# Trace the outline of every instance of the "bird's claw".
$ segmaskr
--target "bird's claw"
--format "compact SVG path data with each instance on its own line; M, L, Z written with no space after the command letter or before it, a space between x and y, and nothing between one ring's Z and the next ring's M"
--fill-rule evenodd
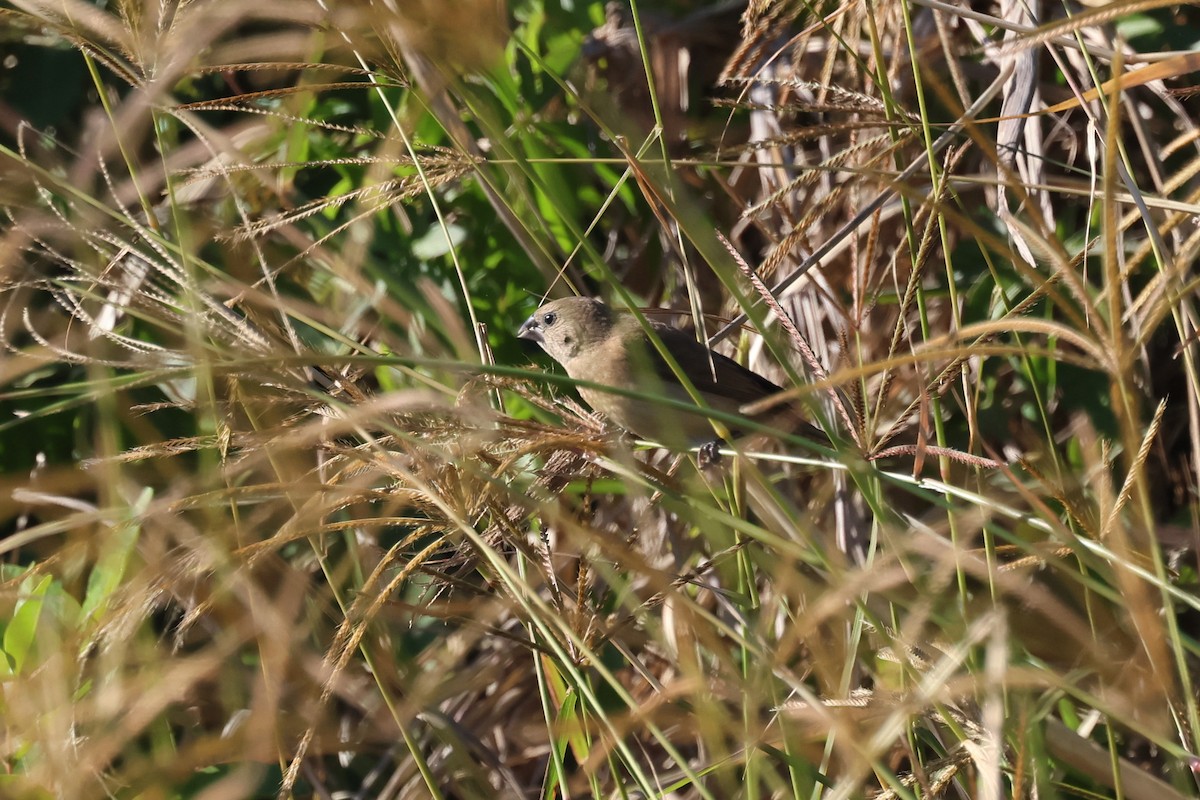
M713 440L703 445L699 448L697 458L699 469L705 469L718 466L722 459L720 448L723 443L721 440Z

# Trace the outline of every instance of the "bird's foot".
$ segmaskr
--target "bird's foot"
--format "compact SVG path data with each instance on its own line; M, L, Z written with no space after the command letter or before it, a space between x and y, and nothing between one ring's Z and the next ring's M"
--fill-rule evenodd
M697 459L698 465L701 470L719 466L722 459L720 448L725 443L721 440L717 439L704 444L698 449Z

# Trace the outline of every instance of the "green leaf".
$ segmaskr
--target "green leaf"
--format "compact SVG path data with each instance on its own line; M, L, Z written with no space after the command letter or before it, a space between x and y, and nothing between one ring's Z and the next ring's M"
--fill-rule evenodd
M460 245L466 240L466 230L459 225L449 224L447 228L449 235L449 242L442 227L438 225L431 227L428 232L415 241L412 246L412 252L417 258L426 261L448 254L452 248Z
M1125 40L1132 40L1140 37L1161 36L1165 30L1162 23L1153 17L1145 15L1133 15L1117 21L1115 25L1117 31Z
M86 592L82 608L84 619L91 619L105 608L109 599L122 582L141 530L138 520L149 504L154 492L147 487L128 511L126 520L112 531L94 568L89 575Z
M20 597L14 609L13 616L4 632L3 648L8 657L13 673L21 673L35 642L40 618L47 592L53 581L53 576L43 576L34 586L32 582L36 576L32 575L21 584Z

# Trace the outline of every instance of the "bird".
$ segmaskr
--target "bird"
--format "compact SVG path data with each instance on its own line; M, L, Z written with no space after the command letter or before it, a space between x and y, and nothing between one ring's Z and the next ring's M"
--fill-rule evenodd
M564 368L570 378L668 397L695 406L694 400L633 313L618 311L598 299L570 297L550 301L536 310L518 329L518 338L536 343ZM709 348L685 332L657 322L648 323L708 408L736 415L745 406L784 391L782 387ZM716 463L721 442L709 418L698 408L692 414L653 401L580 386L579 393L589 406L625 430L678 451L701 447L701 460ZM763 413L755 420L794 433L826 446L830 441L822 431L802 419L793 407L787 404ZM733 429L732 437L743 433Z

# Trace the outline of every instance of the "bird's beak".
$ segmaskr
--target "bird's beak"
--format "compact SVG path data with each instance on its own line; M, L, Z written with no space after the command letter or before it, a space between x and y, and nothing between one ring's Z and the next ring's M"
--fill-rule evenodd
M536 322L535 318L531 316L521 326L517 334L518 338L532 341L541 344L545 341L539 324Z

